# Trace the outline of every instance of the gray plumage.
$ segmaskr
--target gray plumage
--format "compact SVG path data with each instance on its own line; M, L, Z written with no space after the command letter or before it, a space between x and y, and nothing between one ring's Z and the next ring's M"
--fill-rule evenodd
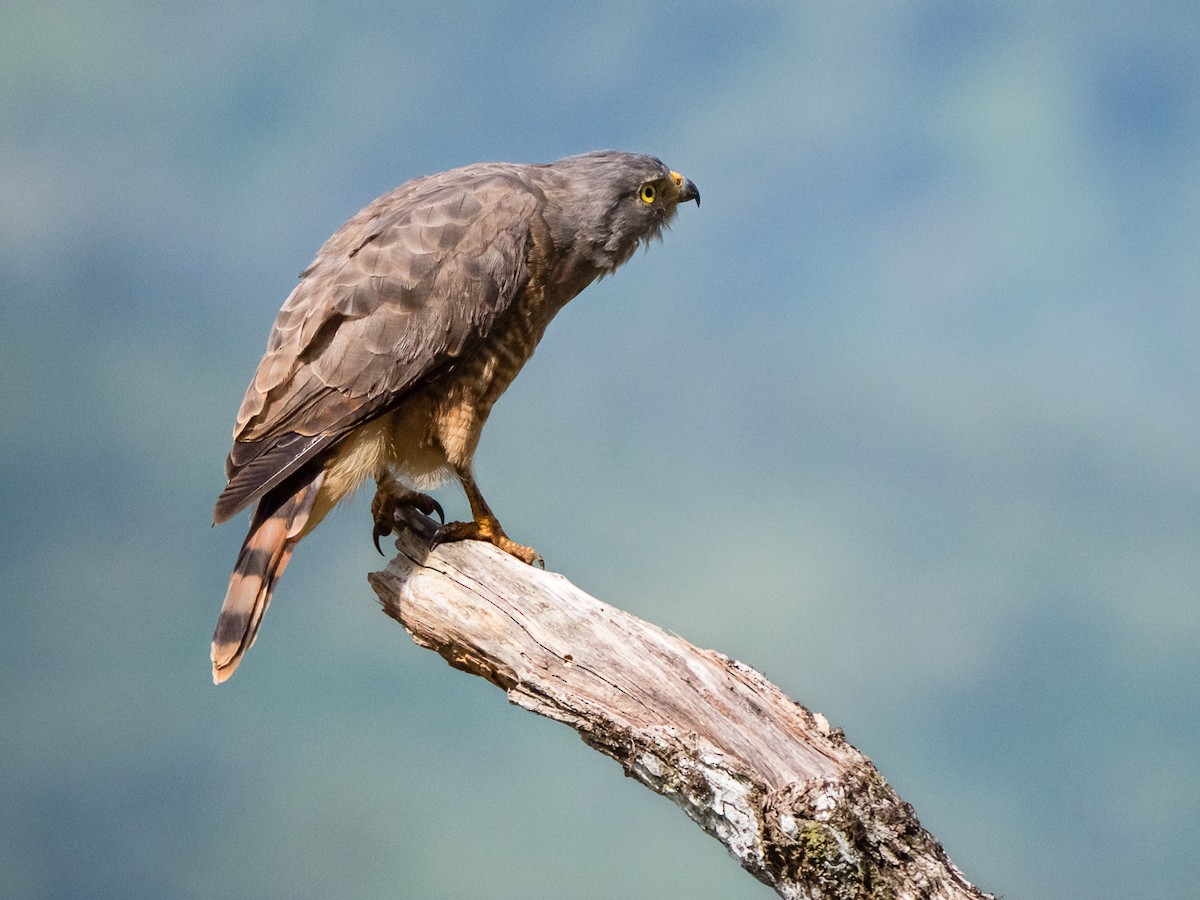
M652 157L603 150L543 165L484 163L412 180L368 205L328 239L283 306L272 329L265 354L241 404L226 469L229 482L217 502L214 520L221 523L249 504L258 504L213 640L214 679L219 682L230 675L253 638L275 582L296 542L363 480L374 476L380 488L373 508L379 533L385 533L396 505L409 502L428 512L437 504L419 493L457 475L470 500L474 522L443 525L439 540L485 539L530 562L538 555L506 537L475 487L470 462L491 406L520 370L556 312L594 280L612 271L671 221L680 202L700 199L694 185Z

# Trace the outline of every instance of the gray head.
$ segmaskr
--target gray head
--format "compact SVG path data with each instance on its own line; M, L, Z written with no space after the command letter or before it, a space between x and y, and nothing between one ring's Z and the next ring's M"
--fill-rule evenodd
M546 193L550 206L546 217L556 241L571 245L575 253L586 256L591 264L602 272L609 272L628 259L637 247L660 235L673 218L680 203L695 200L699 206L700 196L695 185L654 157L611 150L601 150L562 159L545 167L547 176Z

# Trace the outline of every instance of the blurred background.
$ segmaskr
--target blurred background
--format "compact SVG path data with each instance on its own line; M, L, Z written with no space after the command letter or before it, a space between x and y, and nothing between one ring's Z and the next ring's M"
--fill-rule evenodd
M0 565L5 651L0 657L0 862L4 895L15 898L770 897L714 841L566 729L508 705L502 692L419 649L380 610L365 575L385 565L370 546L369 490L305 541L282 581L256 647L228 686L210 684L207 644L247 520L209 528L235 412L280 304L325 237L366 202L410 177L480 160L543 161L604 146L654 153L698 183L705 204L684 209L668 237L565 309L485 430L477 465L482 486L508 531L591 594L753 666L844 731L878 766L973 882L1007 897L1194 897L1200 762L1200 466L1200 17L1191 3L663 3L42 3L7 3L0 14ZM439 492L451 516L467 513L460 491Z

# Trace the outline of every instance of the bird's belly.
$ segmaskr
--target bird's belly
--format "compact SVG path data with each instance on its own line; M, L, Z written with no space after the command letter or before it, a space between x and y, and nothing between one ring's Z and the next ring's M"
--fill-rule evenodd
M387 469L411 488L423 491L433 489L454 477L454 471L437 429L437 404L430 398L417 396L385 417L384 429L386 433L385 449Z

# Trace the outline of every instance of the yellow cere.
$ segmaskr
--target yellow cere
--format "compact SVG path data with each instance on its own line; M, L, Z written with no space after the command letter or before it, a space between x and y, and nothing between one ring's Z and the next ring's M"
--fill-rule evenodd
M677 188L681 188L683 183L683 176L679 173L673 170L669 173L674 183Z

